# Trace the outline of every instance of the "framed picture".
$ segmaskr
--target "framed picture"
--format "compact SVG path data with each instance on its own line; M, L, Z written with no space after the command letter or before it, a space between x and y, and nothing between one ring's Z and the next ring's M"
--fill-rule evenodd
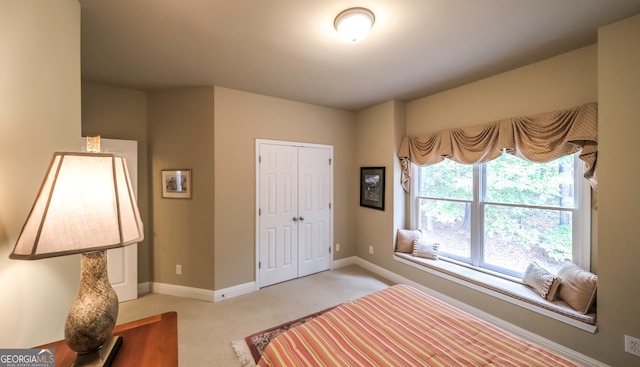
M384 210L385 188L385 167L361 167L360 180L360 206L362 206L380 210Z
M192 196L192 182L191 170L175 169L170 170L162 170L162 198L175 198L190 199Z

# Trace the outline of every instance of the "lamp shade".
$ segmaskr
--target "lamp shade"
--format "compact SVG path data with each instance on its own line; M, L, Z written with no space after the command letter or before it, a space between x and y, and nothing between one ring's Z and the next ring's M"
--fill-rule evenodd
M10 257L14 259L35 259L104 250L124 246L143 240L143 227L130 179L125 158L117 154L103 153L55 152L52 160L34 204Z

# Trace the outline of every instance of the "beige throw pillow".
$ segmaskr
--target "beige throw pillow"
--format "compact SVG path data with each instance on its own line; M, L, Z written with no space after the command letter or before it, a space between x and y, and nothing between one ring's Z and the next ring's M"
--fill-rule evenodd
M545 298L549 301L553 301L556 297L557 295L557 291L559 288L561 280L560 278L556 276L553 281L553 282Z
M564 263L558 272L558 275L561 279L558 293L558 297L567 303L579 313L586 314L596 298L597 282L597 276L583 269L572 262L569 261Z
M439 243L427 243L421 240L415 240L414 243L412 255L416 257L421 257L436 260L438 260L438 253Z
M533 288L544 298L550 301L554 298L560 282L560 279L551 273L540 267L536 262L531 262L526 270L522 281Z
M413 253L414 240L421 240L422 236L421 230L414 230L398 229L397 234L396 251L406 253Z

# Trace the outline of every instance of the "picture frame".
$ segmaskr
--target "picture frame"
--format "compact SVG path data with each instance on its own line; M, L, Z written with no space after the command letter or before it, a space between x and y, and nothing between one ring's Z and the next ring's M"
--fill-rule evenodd
M384 211L385 205L385 167L361 167L360 172L360 206L371 208Z
M192 171L189 169L165 169L161 171L162 198L190 199L192 196Z

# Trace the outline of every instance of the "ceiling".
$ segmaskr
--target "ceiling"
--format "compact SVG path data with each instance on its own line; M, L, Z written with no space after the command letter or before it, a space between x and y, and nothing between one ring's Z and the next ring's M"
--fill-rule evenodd
M272 0L81 0L81 48L83 80L145 90L176 87L214 85L346 110L358 110L391 99L408 101L461 85L597 42L597 28L640 12L640 0ZM342 42L333 28L334 17L343 10L355 6L368 7L376 16L375 23L368 37L360 43L351 44Z

